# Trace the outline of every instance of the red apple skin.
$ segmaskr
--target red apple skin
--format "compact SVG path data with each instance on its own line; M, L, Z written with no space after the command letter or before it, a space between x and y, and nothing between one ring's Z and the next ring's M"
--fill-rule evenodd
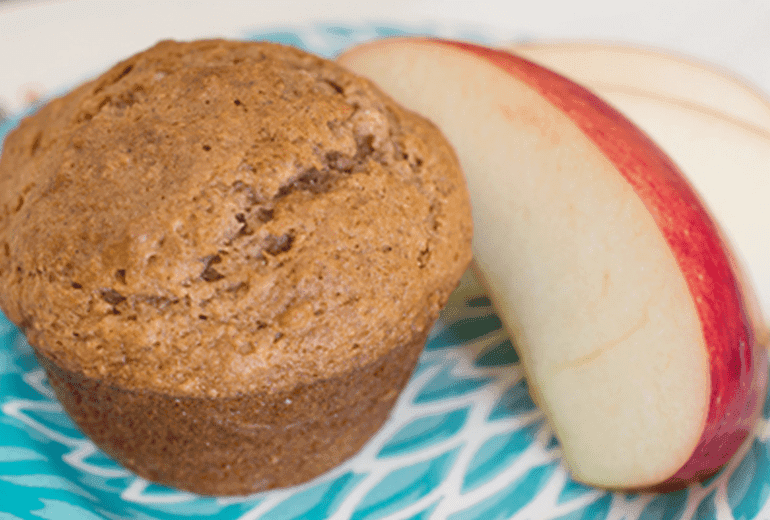
M743 282L740 271L718 227L684 176L668 157L642 132L622 115L584 88L553 72L507 52L461 42L433 40L471 53L492 63L523 81L561 110L598 146L633 188L652 215L676 259L696 306L709 356L711 387L710 405L705 426L698 445L688 460L671 478L647 490L664 491L683 488L690 483L708 478L725 465L751 432L761 411L767 389L768 353L755 334L763 328L756 310L751 287Z

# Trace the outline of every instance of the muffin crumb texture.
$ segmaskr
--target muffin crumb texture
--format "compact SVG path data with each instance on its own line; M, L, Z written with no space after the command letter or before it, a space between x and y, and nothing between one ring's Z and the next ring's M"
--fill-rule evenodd
M233 396L258 391L275 392L345 372L349 366L370 364L432 323L470 259L471 224L466 190L452 150L429 122L401 108L370 84L332 63L291 48L265 43L207 41L188 43L164 42L113 67L107 73L44 107L7 136L0 167L0 305L41 353L70 370L133 390L152 390L186 396Z
M434 321L470 261L471 219L467 191L453 151L431 123L401 108L370 84L335 64L288 47L256 42L202 41L190 43L164 42L123 62L26 119L7 138L0 161L0 309L24 329L62 405L78 425L102 450L145 479L207 495L239 495L305 482L351 457L382 425L411 373Z

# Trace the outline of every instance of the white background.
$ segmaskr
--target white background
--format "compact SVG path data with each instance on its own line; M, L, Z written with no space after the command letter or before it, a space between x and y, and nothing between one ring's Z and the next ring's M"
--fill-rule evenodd
M164 38L190 39L206 36L239 37L249 28L322 21L351 23L377 20L403 23L441 20L488 26L502 39L544 38L549 39L583 38L622 41L668 49L719 65L737 74L770 93L770 0L644 0L637 2L622 0L538 0L518 1L451 0L313 1L119 1L76 0L40 2L17 0L0 1L0 106L15 113L23 106L25 91L30 88L54 92L97 73L120 58L126 57Z

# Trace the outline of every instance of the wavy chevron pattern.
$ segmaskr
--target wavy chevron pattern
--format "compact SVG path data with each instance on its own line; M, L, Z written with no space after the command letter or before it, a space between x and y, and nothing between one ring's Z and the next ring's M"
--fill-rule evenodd
M157 486L131 474L99 451L64 414L23 335L0 314L0 520L59 519L157 520L207 518L249 520L383 519L396 520L490 520L494 519L579 520L726 520L770 519L770 400L751 442L717 477L683 491L666 495L606 493L571 481L560 461L559 445L529 395L516 352L477 281L467 274L431 335L416 370L386 425L354 458L306 485L239 498L205 498ZM410 31L485 41L489 36L438 25L404 29L367 24L357 27L325 25L251 33L248 37L271 39L300 46L330 57L353 42Z

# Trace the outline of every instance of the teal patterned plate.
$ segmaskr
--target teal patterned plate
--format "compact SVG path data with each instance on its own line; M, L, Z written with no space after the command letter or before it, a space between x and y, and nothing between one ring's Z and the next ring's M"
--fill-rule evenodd
M434 328L413 376L386 425L354 458L306 485L235 499L204 498L151 484L135 476L101 453L70 421L55 398L23 335L0 314L0 519L158 520L207 518L253 520L345 519L456 520L532 519L744 520L770 518L769 400L753 437L722 472L708 481L671 494L613 494L572 482L561 462L559 445L530 397L515 350L478 282L468 273ZM430 25L406 30L386 25L315 25L249 33L251 39L268 39L302 47L329 57L352 43L407 32L459 37L485 42L485 34L465 30L449 34L445 28ZM0 140L16 122L12 120L0 125Z

